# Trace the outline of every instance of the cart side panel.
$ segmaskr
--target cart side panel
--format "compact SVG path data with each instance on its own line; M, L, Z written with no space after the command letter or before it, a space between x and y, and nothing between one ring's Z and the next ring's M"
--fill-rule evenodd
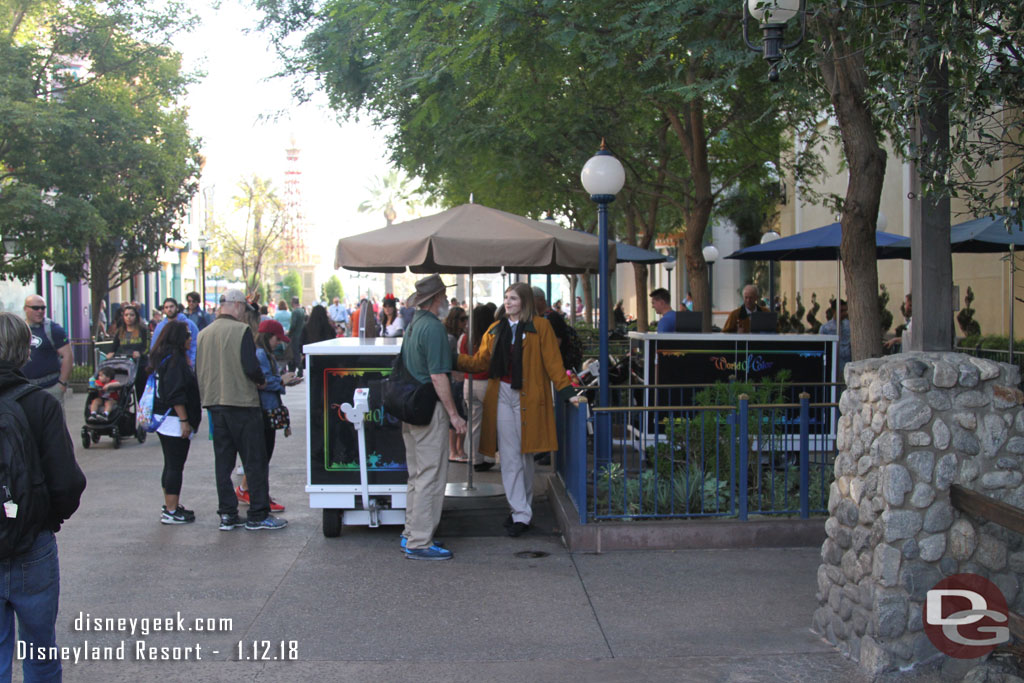
M344 419L340 406L344 403L352 403L354 391L388 375L393 355L354 354L348 355L309 355L310 427L310 483L314 485L360 485L358 438L354 427ZM365 421L367 455L368 481L370 485L404 485L408 479L400 421L378 409L368 414Z

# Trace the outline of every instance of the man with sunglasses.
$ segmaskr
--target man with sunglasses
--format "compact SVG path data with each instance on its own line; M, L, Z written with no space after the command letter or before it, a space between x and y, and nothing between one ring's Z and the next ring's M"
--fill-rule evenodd
M58 399L63 408L67 383L73 367L73 357L71 347L65 330L58 324L46 317L46 301L40 296L34 294L26 297L24 308L25 318L31 330L31 347L30 360L21 370L30 382L44 389Z

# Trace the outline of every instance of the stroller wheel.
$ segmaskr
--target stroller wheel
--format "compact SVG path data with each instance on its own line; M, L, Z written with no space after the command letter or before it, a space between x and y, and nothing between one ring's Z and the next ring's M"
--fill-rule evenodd
M91 435L91 441L94 443L98 443L100 439L100 434L97 432L93 432Z
M135 436L140 444L145 442L147 436L147 432L141 427L136 428Z
M113 440L113 449L119 449L121 444L121 437L119 429L115 426L111 431L111 436Z
M87 428L83 427L82 430L81 435L83 447L87 449L89 448L91 443L91 439L90 434Z

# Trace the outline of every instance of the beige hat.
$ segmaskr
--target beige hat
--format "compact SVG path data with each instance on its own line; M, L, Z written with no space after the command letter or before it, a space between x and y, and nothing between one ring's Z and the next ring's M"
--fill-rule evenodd
M438 274L433 274L416 282L416 291L412 298L412 306L417 307L452 285L445 285Z
M235 289L228 289L220 298L220 303L238 303L247 304L247 300L245 294L241 290Z

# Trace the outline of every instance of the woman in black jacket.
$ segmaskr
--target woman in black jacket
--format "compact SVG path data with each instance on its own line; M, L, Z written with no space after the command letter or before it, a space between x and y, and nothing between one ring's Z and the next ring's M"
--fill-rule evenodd
M154 419L164 418L157 431L164 455L164 467L161 480L165 501L160 522L166 524L182 524L195 522L194 512L183 507L179 502L183 471L187 459L191 438L200 425L202 413L197 378L189 363L187 354L191 344L191 335L188 325L178 321L167 321L150 354L150 371L156 373L156 392L153 403Z

